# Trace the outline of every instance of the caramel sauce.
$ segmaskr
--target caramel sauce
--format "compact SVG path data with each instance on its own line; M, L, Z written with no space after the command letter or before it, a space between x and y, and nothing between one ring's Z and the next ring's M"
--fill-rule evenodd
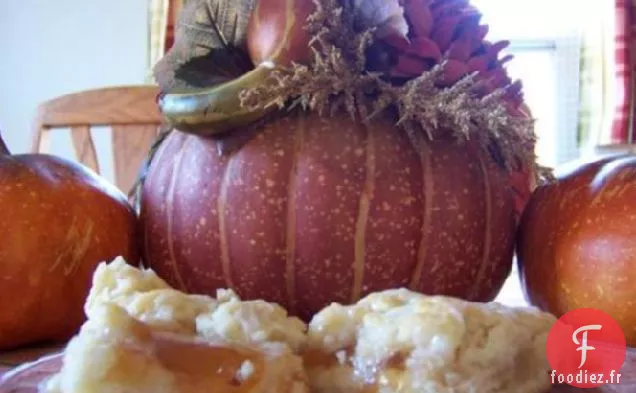
M406 369L406 358L404 354L400 353L395 353L392 357L388 359L386 363L385 368L390 369L397 369L403 371Z
M111 376L115 380L121 380L112 374L121 374L122 379L131 378L129 370L142 367L146 362L153 361L158 363L174 376L176 392L185 393L199 393L209 391L217 393L237 393L248 392L255 388L261 381L265 374L266 360L264 353L254 349L240 348L222 342L214 343L196 341L190 338L168 333L154 333L146 326L142 324L133 327L132 332L136 339L124 344L118 349L121 351L116 369L111 370ZM251 370L242 381L239 377L239 371L245 362L249 362Z
M241 349L228 346L210 344L191 341L177 340L168 336L154 335L153 340L158 361L167 369L176 375L180 392L200 392L212 390L216 393L233 392L231 393L248 392L256 386L263 377L265 364L265 360L263 354L254 350ZM252 364L252 370L244 381L238 380L239 371L246 360Z
M351 356L353 353L353 349L345 349L345 363L341 364L336 354L327 352L319 349L309 349L302 352L303 365L309 372L313 368L326 368L351 367L352 371L348 378L352 381L359 379L355 374L354 367L351 361ZM398 353L389 358L384 364L378 366L377 374L375 379L388 370L395 369L402 371L406 370L406 358L404 354ZM377 393L379 389L378 383L374 382L363 383L355 393Z
M303 364L306 369L313 368L326 368L335 367L339 365L339 363L335 355L335 354L326 352L318 349L309 349L304 351L301 356L303 360Z

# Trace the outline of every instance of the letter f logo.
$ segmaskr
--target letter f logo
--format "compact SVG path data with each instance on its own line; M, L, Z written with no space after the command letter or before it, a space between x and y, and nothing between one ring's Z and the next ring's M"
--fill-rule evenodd
M588 343L588 331L593 330L601 330L603 325L585 325L575 330L572 336L572 339L575 344L580 345L577 349L577 351L581 351L581 362L578 368L581 369L586 362L586 355L588 350L595 350L596 348L587 345ZM579 341L578 336L582 331L582 339L583 340Z

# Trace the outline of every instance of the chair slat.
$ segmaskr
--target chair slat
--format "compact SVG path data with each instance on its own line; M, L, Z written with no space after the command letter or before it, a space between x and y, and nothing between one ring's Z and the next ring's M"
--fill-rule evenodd
M141 166L148 154L150 147L157 137L159 127L156 125L147 125L143 126L137 125L116 125L112 127L113 156L116 185L127 194L135 184Z
M39 106L37 116L33 124L32 152L37 153L48 152L49 135L55 129L70 128L73 144L78 161L101 175L100 168L105 164L99 162L90 128L104 126L112 129L113 161L115 175L114 184L124 192L128 192L135 182L142 162L156 137L163 120L156 103L156 98L159 93L159 87L152 85L137 85L100 88L76 92L48 100Z
M43 153L48 153L50 145L49 140L49 130L44 128L35 128L34 130L31 149L32 152Z
M32 131L31 152L36 153L48 153L50 146L50 132L49 128L44 125L40 116L39 116L32 122Z
M98 173L99 173L99 167L97 154L90 130L89 125L84 125L78 126L71 127L71 136L76 155L79 162Z

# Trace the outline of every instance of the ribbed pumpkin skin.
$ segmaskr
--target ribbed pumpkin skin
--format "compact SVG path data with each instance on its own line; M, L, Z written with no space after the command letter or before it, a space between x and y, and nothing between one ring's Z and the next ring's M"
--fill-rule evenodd
M172 285L190 292L214 294L217 288L233 287L242 298L260 298L280 303L305 320L330 302L352 302L371 292L405 285L428 294L445 294L483 302L495 298L511 268L515 222L508 176L484 152L447 141L429 142L420 156L404 134L387 121L377 120L368 128L344 115L327 118L312 114L285 118L266 124L265 129L233 154L219 156L215 141L173 131L153 158L142 194L142 218L146 262Z

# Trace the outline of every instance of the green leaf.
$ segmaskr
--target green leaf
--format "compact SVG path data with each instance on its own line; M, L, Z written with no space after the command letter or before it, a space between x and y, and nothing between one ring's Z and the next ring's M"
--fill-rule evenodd
M256 0L188 0L182 9L176 29L175 44L154 67L155 79L163 91L174 89L210 86L235 78L253 67L248 55L246 47L247 24Z

